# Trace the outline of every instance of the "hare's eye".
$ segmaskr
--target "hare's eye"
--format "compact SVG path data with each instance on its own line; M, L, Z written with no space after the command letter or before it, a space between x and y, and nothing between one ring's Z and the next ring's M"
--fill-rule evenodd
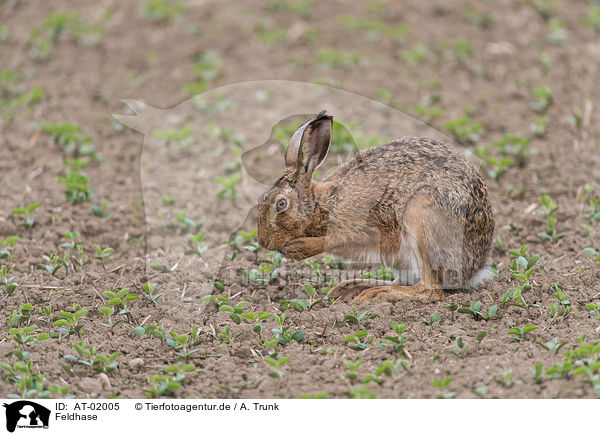
M286 199L284 198L280 198L276 203L276 210L279 212L285 209L286 208L288 203Z

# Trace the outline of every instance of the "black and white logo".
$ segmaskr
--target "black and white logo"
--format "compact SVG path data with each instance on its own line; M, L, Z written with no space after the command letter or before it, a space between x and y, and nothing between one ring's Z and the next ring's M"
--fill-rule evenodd
M6 427L9 432L14 432L16 428L34 429L37 428L48 428L51 411L43 406L31 401L22 400L7 404L2 405L6 408Z

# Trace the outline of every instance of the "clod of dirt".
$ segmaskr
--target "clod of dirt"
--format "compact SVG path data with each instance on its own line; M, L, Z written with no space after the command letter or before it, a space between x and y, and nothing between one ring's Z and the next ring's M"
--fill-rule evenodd
M130 360L128 363L129 367L133 370L136 370L144 366L144 360L141 358L137 358Z

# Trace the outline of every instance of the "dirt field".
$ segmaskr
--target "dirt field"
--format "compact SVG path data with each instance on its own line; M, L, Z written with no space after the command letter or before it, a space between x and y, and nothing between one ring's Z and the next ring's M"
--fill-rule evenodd
M109 1L49 2L0 0L0 169L2 188L0 205L0 396L16 397L341 398L597 398L600 394L600 255L600 79L600 3L585 1L548 0L355 2L345 1ZM341 259L321 255L306 261L290 261L258 247L255 230L257 197L284 167L280 150L300 121L326 107L337 121L333 147L321 175L359 149L405 134L444 136L480 165L497 218L490 264L499 276L479 290L449 292L443 302L355 306L326 299L326 291L353 267Z

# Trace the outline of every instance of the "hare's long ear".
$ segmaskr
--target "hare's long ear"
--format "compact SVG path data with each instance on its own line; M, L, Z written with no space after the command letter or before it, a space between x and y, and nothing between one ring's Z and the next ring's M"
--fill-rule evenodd
M320 166L326 157L331 143L333 122L333 117L325 114L325 110L318 114L299 127L292 137L286 151L285 162L287 167L295 169L298 179L310 180L315 169Z

